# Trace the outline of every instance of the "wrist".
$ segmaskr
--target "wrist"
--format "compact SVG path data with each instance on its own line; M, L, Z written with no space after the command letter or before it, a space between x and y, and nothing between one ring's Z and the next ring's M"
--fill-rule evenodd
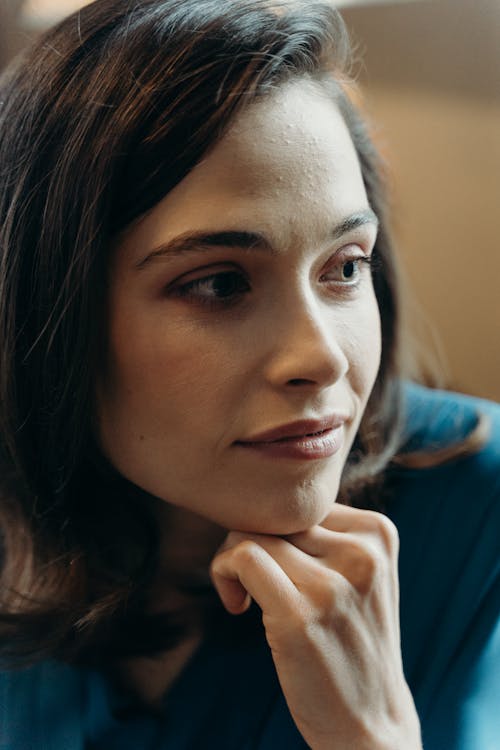
M333 728L328 736L317 737L309 746L310 750L363 750L423 750L419 718L413 705L399 721L386 720L368 721L360 721L355 729L352 725L347 732L345 726L341 732Z

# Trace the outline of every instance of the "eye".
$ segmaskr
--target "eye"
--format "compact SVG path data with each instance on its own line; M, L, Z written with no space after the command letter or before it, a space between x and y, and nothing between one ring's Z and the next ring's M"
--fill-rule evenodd
M251 289L246 277L243 273L235 270L224 270L218 272L184 281L182 279L172 288L171 293L175 296L197 303L206 304L230 304L235 302L243 296Z
M321 277L320 281L346 286L356 286L363 274L363 267L369 267L371 260L371 256L361 255L354 257L344 257L335 258L329 268Z

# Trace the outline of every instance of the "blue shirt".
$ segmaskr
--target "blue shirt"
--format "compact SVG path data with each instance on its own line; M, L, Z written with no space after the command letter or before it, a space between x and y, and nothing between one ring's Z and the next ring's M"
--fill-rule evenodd
M490 416L492 432L486 445L473 455L429 469L392 469L387 480L391 494L387 512L400 530L401 633L405 674L413 694L421 722L424 750L500 750L500 406L485 401L408 385L405 393L409 449L442 447L460 439L474 427L479 412ZM281 691L262 629L257 626L254 636L238 643L212 638L202 645L167 695L161 720L142 711L131 712L103 674L49 661L20 671L0 673L0 750L213 750L304 750L307 746L294 726Z

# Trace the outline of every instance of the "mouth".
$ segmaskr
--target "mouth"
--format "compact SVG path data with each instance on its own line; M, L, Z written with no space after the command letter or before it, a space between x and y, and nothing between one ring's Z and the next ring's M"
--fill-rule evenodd
M341 415L332 415L323 419L317 420L307 420L292 423L268 430L245 440L238 441L234 444L244 449L253 451L272 458L285 458L299 460L317 460L330 457L339 451L343 444L344 434L344 425L347 420L347 416Z

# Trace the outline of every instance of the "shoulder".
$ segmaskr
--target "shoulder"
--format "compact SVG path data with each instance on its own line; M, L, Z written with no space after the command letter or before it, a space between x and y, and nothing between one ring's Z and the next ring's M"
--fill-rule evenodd
M82 681L78 671L66 665L50 662L43 662L30 667L5 670L0 671L0 746L14 750L28 750L29 748L42 747L46 750L83 750L82 736L80 731L84 693Z
M500 658L500 546L497 541L500 522L500 406L481 399L408 385L404 389L406 451L432 451L459 444L475 427L481 416L488 418L489 430L486 438L476 451L427 468L407 468L400 466L389 472L387 482L390 495L388 513L397 525L400 535L401 634L406 676L414 694L421 718L426 747L470 750L489 746L488 741L500 732L500 718L493 706L494 696L500 694L500 671L495 666Z
M404 390L405 440L403 452L434 452L459 446L474 430L480 420L485 421L485 438L474 451L463 453L450 451L451 459L419 468L396 466L388 472L387 483L390 497L389 510L401 531L413 543L420 533L425 533L427 549L449 543L448 553L471 553L471 559L487 555L498 561L499 550L497 532L500 527L500 405L481 399L449 392L435 391L411 384L406 384Z
M435 499L443 492L444 486L454 490L453 501L455 509L466 504L468 510L478 509L478 502L496 505L500 513L500 404L474 397L456 393L430 389L407 382L403 390L404 442L402 453L407 455L416 452L447 456L446 460L434 462L430 461L426 469L395 470L392 474L408 487L424 483ZM481 424L481 439L472 450L460 449L474 433Z
M473 430L481 416L486 416L489 422L491 439L487 441L487 452L492 450L498 459L500 455L500 404L480 398L448 391L430 389L410 382L405 382L403 388L403 402L404 430L406 443L405 450L415 450L439 447L462 440Z

